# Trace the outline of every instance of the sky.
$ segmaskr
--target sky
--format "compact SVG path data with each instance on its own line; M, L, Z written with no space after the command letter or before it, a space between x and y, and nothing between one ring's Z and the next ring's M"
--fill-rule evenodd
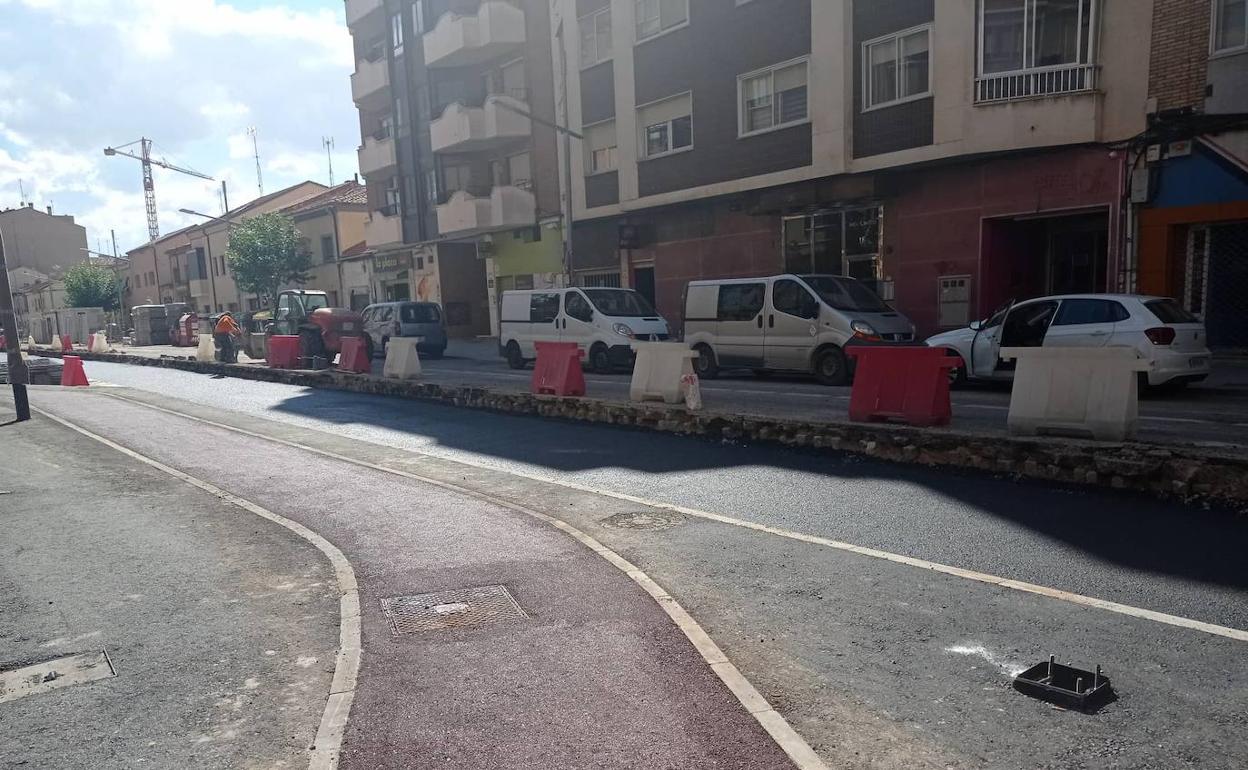
M334 138L333 177L339 183L357 172L358 121L350 90L353 53L342 0L0 0L0 209L18 206L22 199L19 183L25 188L25 200L73 217L87 228L89 248L111 252L110 230L114 230L122 253L148 241L140 162L122 157L104 157L103 147L119 147L145 136L155 141L154 157L213 176L212 182L155 168L155 192L162 234L201 220L178 212L181 207L215 215L221 214L220 181L226 180L231 208L259 196L249 126L257 129L264 189L267 193L307 179L328 184L328 160L322 137Z

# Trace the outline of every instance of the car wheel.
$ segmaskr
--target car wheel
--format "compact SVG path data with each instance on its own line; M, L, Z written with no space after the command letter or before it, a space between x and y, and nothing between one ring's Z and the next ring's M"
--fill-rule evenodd
M375 347L371 336L365 334L364 339L364 343L367 360L370 362L375 358Z
M718 375L719 369L714 352L708 345L703 344L695 346L694 350L699 354L694 360L694 366L695 372L700 379L709 380L715 379Z
M591 348L589 358L590 366L593 371L600 373L609 373L612 369L608 348L603 343L598 343Z
M510 368L517 370L525 369L526 363L519 346L515 341L510 341L505 348L507 362Z
M842 350L836 347L832 347L822 351L816 358L814 369L816 378L821 384L835 386L847 385L849 378L848 368L846 358Z
M388 349L389 337L383 337L381 343L381 353L383 358L388 354Z

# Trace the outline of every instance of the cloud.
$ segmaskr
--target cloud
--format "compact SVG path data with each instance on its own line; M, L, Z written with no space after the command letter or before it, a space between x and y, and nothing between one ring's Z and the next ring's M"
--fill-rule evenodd
M17 205L19 178L38 206L54 200L58 212L72 213L90 229L91 240L115 227L123 250L147 241L139 163L126 158L102 156L103 146L118 146L145 136L155 139L156 157L213 175L215 182L157 170L154 183L162 231L170 231L182 220L178 207L219 213L219 180L226 179L234 206L257 196L248 125L258 126L267 192L311 178L328 182L321 136L334 136L339 146L353 148L358 141L358 122L350 92L353 49L338 0L0 0L4 24L0 34L0 206ZM334 155L335 177L345 179L357 170L353 151Z

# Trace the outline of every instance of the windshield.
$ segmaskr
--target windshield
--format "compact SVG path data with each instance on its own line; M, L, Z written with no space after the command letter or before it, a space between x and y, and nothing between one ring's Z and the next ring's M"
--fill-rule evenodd
M436 305L426 304L410 304L401 307L400 316L402 322L409 323L437 323L440 319L440 314Z
M305 312L310 313L315 310L329 307L327 295L323 294L304 294L302 298L304 306Z
M582 289L584 293L597 310L607 316L631 317L656 316L657 312L643 296L632 290L620 289Z
M838 276L801 276L802 280L815 291L822 301L834 309L865 312L890 312L891 310L873 291L855 279Z
M1173 299L1148 300L1144 304L1155 317L1164 324L1199 323L1199 319L1194 316Z

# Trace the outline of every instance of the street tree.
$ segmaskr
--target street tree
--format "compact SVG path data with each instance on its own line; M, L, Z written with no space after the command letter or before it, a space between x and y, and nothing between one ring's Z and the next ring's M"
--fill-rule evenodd
M245 220L231 230L226 260L238 286L244 291L268 299L271 306L275 304L279 291L288 285L306 283L312 263L311 254L300 247L299 234L290 218L279 213L267 213Z
M117 310L119 304L118 289L118 279L113 269L106 266L89 262L83 262L72 266L66 272L63 279L67 301L70 307L101 307L107 311Z

